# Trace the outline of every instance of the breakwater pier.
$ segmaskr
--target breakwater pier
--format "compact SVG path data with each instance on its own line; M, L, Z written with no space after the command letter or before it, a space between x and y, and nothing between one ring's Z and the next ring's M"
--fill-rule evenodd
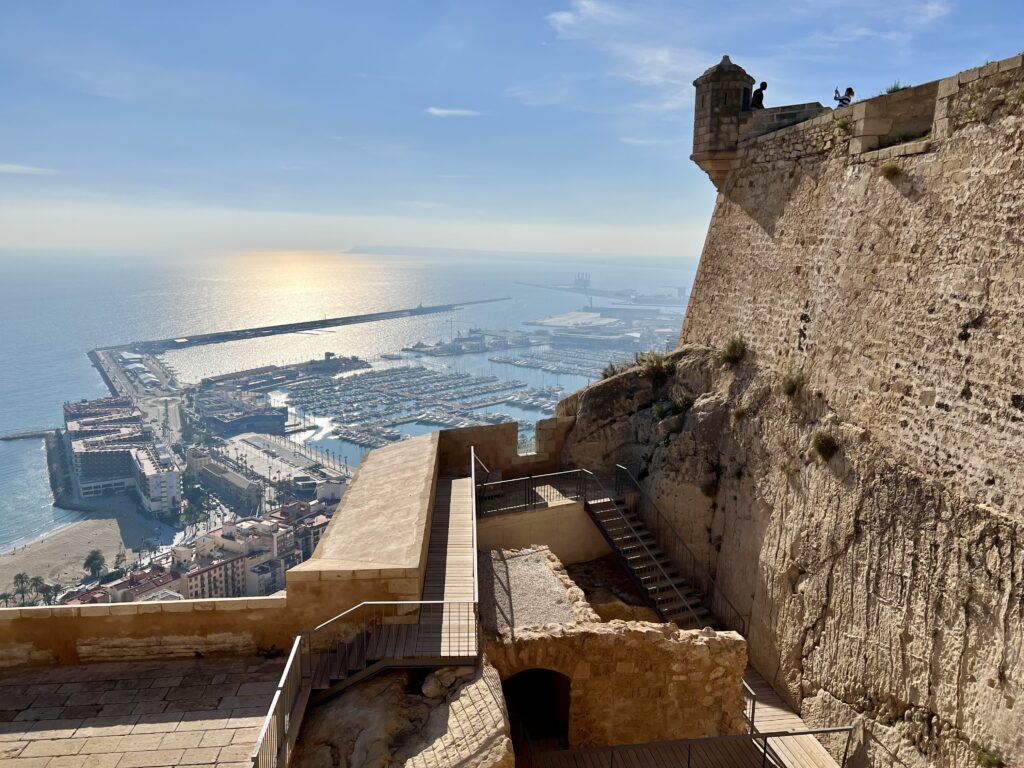
M415 307L403 309L323 319L193 335L175 338L135 342L117 348L129 348L155 355L170 350L232 341L256 339L269 336L303 332L335 327L449 312L473 305L509 300L510 296L457 303Z
M34 429L11 432L0 434L0 441L10 441L36 439L43 439L56 431L56 428L50 428Z

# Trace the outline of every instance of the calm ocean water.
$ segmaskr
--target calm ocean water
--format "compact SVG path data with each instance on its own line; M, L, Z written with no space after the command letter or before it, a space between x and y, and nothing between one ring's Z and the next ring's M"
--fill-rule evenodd
M585 300L580 296L515 285L515 281L568 283L577 271L591 272L594 286L668 292L667 286L690 285L693 275L688 270L605 263L417 258L351 254L298 253L192 258L169 256L108 257L94 254L0 255L0 428L2 432L59 425L63 401L106 395L106 390L84 354L93 347L131 341L432 304L511 296L510 301L467 308L457 313L393 321L182 350L167 356L185 381L214 373L307 359L327 351L373 359L419 340L435 341L469 327L520 328L523 321L582 307ZM42 441L0 442L0 551L35 538L78 518L76 514L52 506ZM535 385L559 385L570 391L586 383L583 379L499 366L480 355L430 361L431 365L518 378Z

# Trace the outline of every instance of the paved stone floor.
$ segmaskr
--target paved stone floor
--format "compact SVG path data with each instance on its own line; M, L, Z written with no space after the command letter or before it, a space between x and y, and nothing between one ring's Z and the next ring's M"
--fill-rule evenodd
M4 768L151 768L174 766L249 768L251 753L283 667L283 661L254 658L219 658L182 661L133 662L26 668L0 671L0 765Z

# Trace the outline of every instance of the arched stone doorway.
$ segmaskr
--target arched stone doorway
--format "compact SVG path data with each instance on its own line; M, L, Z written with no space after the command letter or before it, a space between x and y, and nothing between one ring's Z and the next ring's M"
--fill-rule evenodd
M531 756L535 753L569 748L569 720L571 680L568 676L552 670L543 668L532 668L517 673L507 678L502 684L502 688L510 721L512 738L518 766L529 767L532 763Z

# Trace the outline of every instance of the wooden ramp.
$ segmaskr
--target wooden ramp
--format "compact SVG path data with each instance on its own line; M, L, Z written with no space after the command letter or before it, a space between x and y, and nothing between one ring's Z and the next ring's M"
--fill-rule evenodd
M421 605L417 637L416 655L423 657L468 657L477 655L477 628L475 606L474 570L476 562L475 543L473 539L473 488L471 478L438 478L432 518L422 597L423 601L445 601L444 605Z
M748 666L743 679L757 696L753 728L762 733L809 730L809 726L793 711L758 672L752 667ZM781 764L787 768L838 768L838 764L817 738L811 734L771 740L771 747Z

